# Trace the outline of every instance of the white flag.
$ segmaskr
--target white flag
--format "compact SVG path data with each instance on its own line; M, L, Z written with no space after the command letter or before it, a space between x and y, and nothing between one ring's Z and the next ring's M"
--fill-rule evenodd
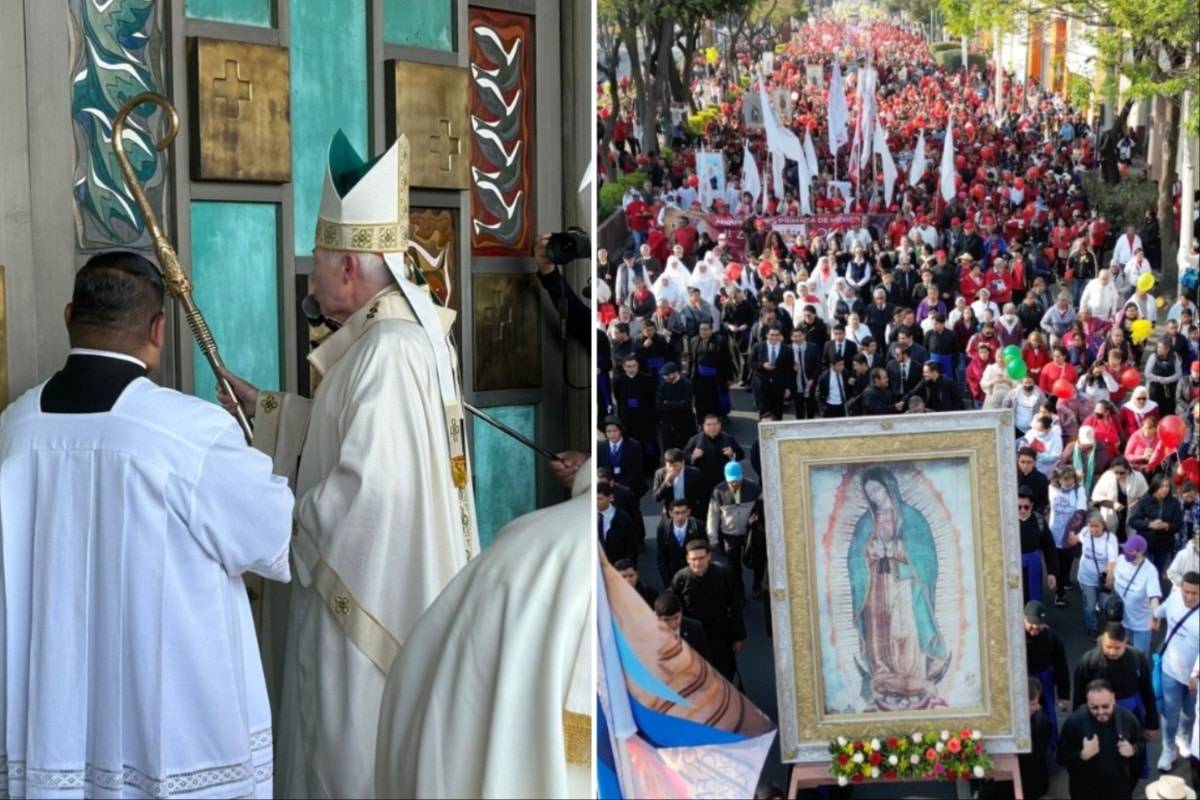
M799 138L790 129L780 122L768 97L765 86L765 79L760 76L759 81L759 91L760 101L763 108L763 121L766 137L768 150L773 153L780 152L788 158L798 161L804 158Z
M952 133L952 120L948 120L942 155L940 171L940 189L943 199L948 203L956 196L954 151Z
M819 175L819 167L811 135L811 130L806 129L806 134L803 147L807 165L809 176L812 177Z
M891 205L894 188L898 175L898 171L887 145L885 133L877 118L874 127L874 152L880 154L884 179L885 205Z
M778 151L771 152L772 160L772 192L775 197L781 199L785 196L784 185L784 169L786 159L782 153Z
M860 87L861 99L860 112L861 116L859 121L861 130L865 132L873 130L876 116L876 93L877 75L873 67L868 66L860 74ZM865 168L873 149L865 146L861 149L860 158L860 168Z
M842 85L842 74L836 56L833 63L828 102L829 143L831 153L836 156L838 148L849 141L847 129L848 128L849 114Z
M762 193L762 186L757 165L751 153L747 143L744 143L744 153L742 187L744 193L749 193L752 197L752 207Z
M925 142L924 133L922 130L912 160L909 171L908 184L911 187L915 187L923 176L927 168L927 163L925 151Z

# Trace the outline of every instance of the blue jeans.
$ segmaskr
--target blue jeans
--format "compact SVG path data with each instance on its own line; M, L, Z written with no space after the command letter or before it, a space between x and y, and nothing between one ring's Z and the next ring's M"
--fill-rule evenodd
M1149 657L1150 652L1151 630L1140 631L1127 628L1127 643Z
M1072 279L1073 286L1074 304L1077 309L1080 305L1080 301L1083 290L1087 282L1087 280L1077 277Z
M636 252L639 252L642 244L646 243L648 236L647 232L630 230L633 243L632 249Z
M1091 586L1080 583L1079 585L1083 595L1083 615L1086 631L1091 632L1098 631L1098 617L1096 609L1100 588L1099 586Z
M1195 709L1195 700L1189 694L1187 685L1176 680L1164 672L1162 676L1162 684L1164 703L1164 711L1163 716L1165 720L1164 735L1162 742L1164 748L1174 746L1174 739L1177 731L1182 731L1185 737L1190 737ZM1194 750L1200 743L1191 743Z

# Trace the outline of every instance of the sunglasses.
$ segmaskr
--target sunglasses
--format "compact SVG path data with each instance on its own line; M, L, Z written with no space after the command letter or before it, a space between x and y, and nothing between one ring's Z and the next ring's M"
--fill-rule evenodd
M1113 470L1113 474L1118 477L1123 477L1127 475L1129 473L1126 471L1121 471Z
M1018 510L1032 510L1032 504L1020 504L1020 502L1017 506Z

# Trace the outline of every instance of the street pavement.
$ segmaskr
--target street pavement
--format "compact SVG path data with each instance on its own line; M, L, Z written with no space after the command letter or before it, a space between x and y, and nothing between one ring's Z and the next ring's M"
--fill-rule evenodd
M767 634L761 601L746 598L745 617L748 639L738 658L739 672L747 696L772 719L779 719L776 698L773 644ZM1069 663L1074 668L1082 654L1093 646L1087 639L1082 626L1080 606L1082 599L1077 589L1068 595L1068 608L1058 608L1048 602L1048 623L1063 641ZM909 797L958 798L957 787L946 782L914 783L880 783L854 786L852 797L862 800ZM732 390L734 410L725 429L739 441L747 452L747 459L743 462L747 477L758 478L749 462L749 448L757 437L757 417L750 392L737 387ZM646 533L646 548L639 558L639 577L645 583L662 590L655 565L655 532L661 508L648 492L641 505ZM789 767L780 761L778 737L762 774L761 783L774 783L787 790ZM1068 798L1066 772L1056 765L1051 754L1049 797ZM1173 774L1187 778L1189 770L1185 760L1177 758ZM1161 751L1156 741L1150 745L1150 764L1156 763ZM1144 781L1134 792L1134 798L1144 798ZM743 580L748 588L751 584L751 574L747 569ZM1159 646L1163 633L1155 634L1154 647ZM648 476L660 465L647 465ZM1152 765L1151 781L1159 776ZM1067 715L1059 712L1059 725Z

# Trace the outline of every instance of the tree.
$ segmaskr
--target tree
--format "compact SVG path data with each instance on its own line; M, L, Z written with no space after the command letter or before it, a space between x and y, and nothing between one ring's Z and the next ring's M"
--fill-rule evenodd
M1036 21L1056 17L1082 22L1098 54L1096 67L1101 75L1119 76L1128 82L1123 112L1117 121L1123 124L1132 101L1162 98L1164 111L1161 123L1162 136L1160 151L1147 156L1164 167L1158 187L1158 215L1162 236L1163 281L1172 288L1177 282L1176 247L1171 190L1177 178L1178 137L1182 126L1194 137L1200 134L1200 103L1194 104L1185 121L1181 113L1184 91L1200 85L1200 18L1193 0L1029 0L1018 6L1006 0L938 0L941 9L946 15L948 29L968 35L971 25L976 30L990 30L990 25L998 23L1003 31L1021 23L1040 27ZM1107 182L1120 181L1120 174L1114 169L1115 143L1122 129L1115 127L1106 132L1101 150L1103 176Z

